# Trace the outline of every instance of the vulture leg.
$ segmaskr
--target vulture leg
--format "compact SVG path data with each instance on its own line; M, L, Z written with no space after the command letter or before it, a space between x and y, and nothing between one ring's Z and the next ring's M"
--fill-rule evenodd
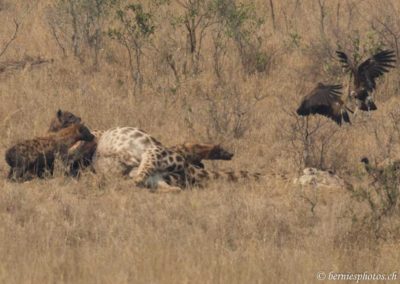
M368 118L371 118L371 102L373 102L373 96L372 94L368 96L366 100L367 108Z
M354 114L354 111L349 108L348 106L345 106L345 109L352 114Z
M357 119L355 118L358 116L359 108L359 107L358 104L353 113L353 119Z
M349 80L347 86L347 97L350 97L351 93L352 79L352 72L350 72L349 75Z

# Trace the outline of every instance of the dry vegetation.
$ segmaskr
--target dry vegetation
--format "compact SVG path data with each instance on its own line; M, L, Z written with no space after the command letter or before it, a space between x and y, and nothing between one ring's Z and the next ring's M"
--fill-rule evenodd
M339 48L356 56L365 57L380 48L390 48L399 53L400 21L400 2L393 0L376 1L326 0L247 1L215 0L148 1L142 6L125 7L140 1L82 0L24 1L0 0L0 155L16 140L44 134L56 109L61 108L81 116L90 127L100 129L129 125L143 128L168 146L185 141L220 142L236 153L232 162L207 163L206 167L227 167L267 173L264 181L234 184L212 183L205 190L189 190L177 195L158 195L136 188L128 181L107 181L88 173L78 181L58 174L53 179L14 184L5 179L8 168L4 160L0 160L0 256L0 283L311 283L318 271L390 273L397 270L399 262L400 209L398 205L398 182L386 181L373 185L358 161L365 155L377 162L400 157L400 129L399 68L394 69L380 80L376 96L378 111L355 118L352 126L339 127L325 118L313 117L308 122L313 134L306 139L305 119L293 115L300 98L318 82L335 83L347 82L333 54ZM353 188L300 188L291 182L305 166L309 165L332 170L352 184ZM304 148L309 150L309 158L304 162Z

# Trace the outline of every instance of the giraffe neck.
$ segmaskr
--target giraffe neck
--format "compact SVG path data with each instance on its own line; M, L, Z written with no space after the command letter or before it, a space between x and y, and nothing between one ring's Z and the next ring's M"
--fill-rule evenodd
M191 184L198 184L208 180L224 180L232 182L237 182L241 180L259 180L263 176L259 173L252 173L247 171L241 170L240 171L228 170L225 169L216 171L208 170L189 164L188 167L188 172L189 180Z

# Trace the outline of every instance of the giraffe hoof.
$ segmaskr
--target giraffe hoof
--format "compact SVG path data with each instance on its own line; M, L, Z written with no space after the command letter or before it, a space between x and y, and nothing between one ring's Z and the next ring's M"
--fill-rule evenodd
M139 187L141 187L145 186L145 181L144 183L143 179L139 179L136 177L134 177L133 180L134 184Z

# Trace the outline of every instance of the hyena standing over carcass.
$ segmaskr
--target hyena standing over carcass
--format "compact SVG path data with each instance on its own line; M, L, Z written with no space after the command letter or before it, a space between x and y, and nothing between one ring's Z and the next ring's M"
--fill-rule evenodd
M36 176L42 178L47 170L51 174L53 174L54 165L54 161L57 155L60 155L65 165L67 164L68 149L78 141L91 141L95 138L90 132L88 128L81 124L73 124L57 132L44 137L40 137L20 142L8 149L5 156L6 161L11 168L8 177L10 179L14 179L19 181L28 179Z
M74 177L76 177L80 175L81 170L89 167L93 170L92 166L92 162L93 156L96 150L98 140L104 131L90 129L90 132L94 135L94 139L91 141L79 141L70 147L68 152L69 168L69 174ZM49 130L48 128L48 133L55 133L63 129L72 125L81 123L81 118L72 113L68 111L62 111L60 108L56 113L55 117L51 120Z

